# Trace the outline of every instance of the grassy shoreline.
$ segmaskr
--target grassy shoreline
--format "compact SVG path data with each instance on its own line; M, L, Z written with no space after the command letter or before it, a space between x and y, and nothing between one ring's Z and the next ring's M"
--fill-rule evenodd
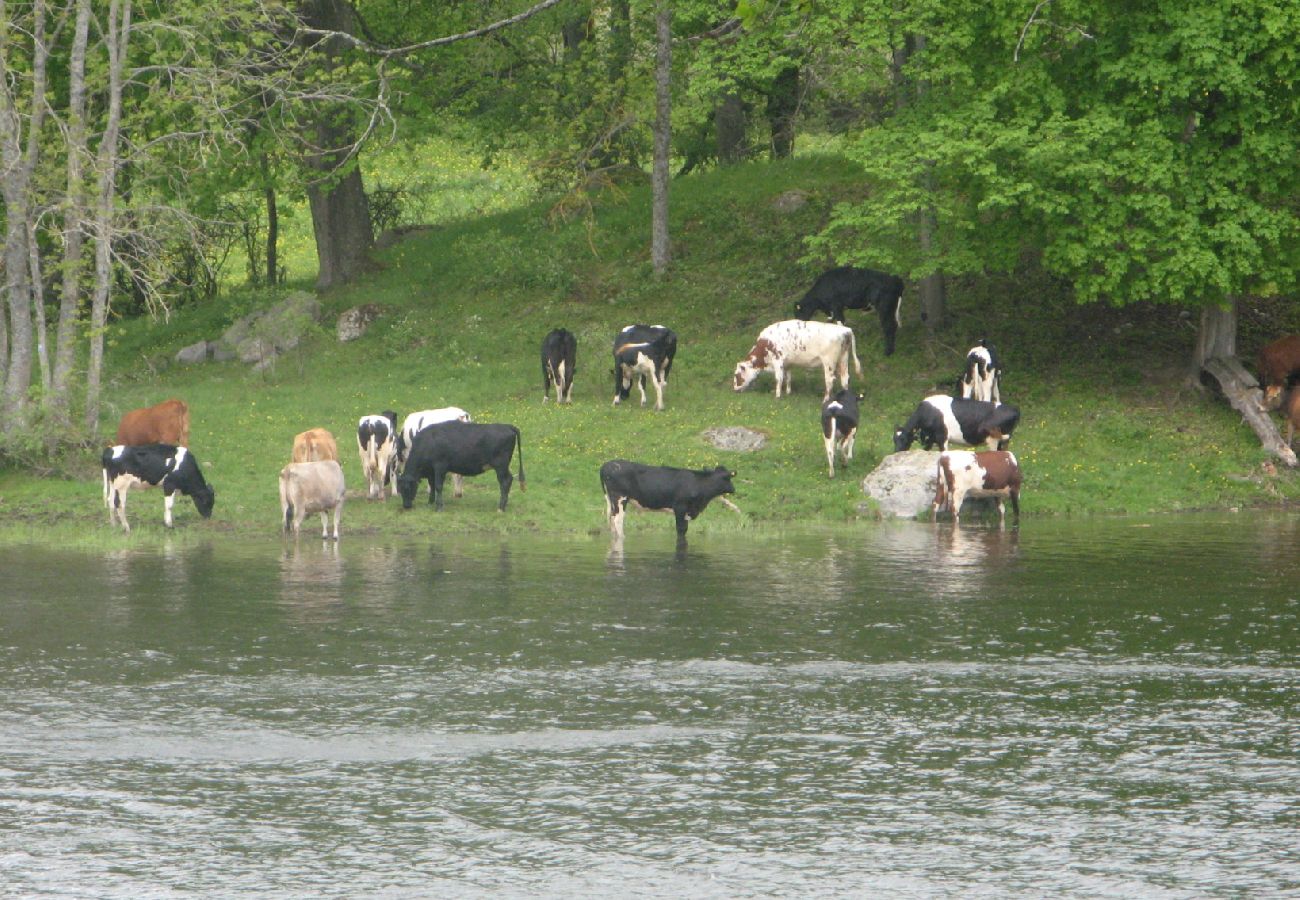
M275 535L280 529L276 477L296 432L321 425L337 436L350 492L343 516L343 533L403 536L445 533L602 533L605 525L596 470L611 457L698 468L720 463L736 470L740 516L716 504L692 527L690 534L875 520L860 481L892 448L891 433L925 394L952 384L967 347L983 336L995 343L1006 365L1003 399L1022 408L1022 421L1012 445L1026 473L1023 515L1138 514L1287 505L1300 499L1300 477L1270 469L1267 456L1237 414L1210 393L1186 387L1184 367L1196 330L1178 309L1077 307L1058 284L1030 267L1014 276L958 279L949 288L953 325L934 336L916 321L915 297L907 291L897 353L885 358L873 313L850 312L865 375L853 383L866 393L855 462L834 480L827 479L818 423L820 374L799 372L793 397L774 400L770 375L741 395L730 390L730 372L763 326L784 317L824 263L800 263L800 238L815 229L833 203L860 188L851 166L832 157L743 166L677 180L674 187L675 268L668 279L653 278L645 256L649 196L640 188L606 199L591 222L552 223L543 205L420 232L378 256L378 271L359 285L325 294L322 330L264 374L232 362L185 368L170 362L177 348L218 333L251 306L276 299L244 294L161 321L125 321L112 325L103 433L108 442L120 412L178 395L192 408L191 448L218 494L213 519L203 523L187 500L177 504L178 534ZM496 485L491 473L467 481L467 495L438 515L420 499L410 512L364 499L353 434L357 417L388 408L405 412L444 405L462 406L482 422L512 422L522 430L527 492L514 488L506 514L495 513ZM0 468L0 541L85 539L111 546L164 533L158 492L132 492L127 505L134 535L110 533L102 503L97 449L49 461L50 475ZM663 413L628 405L611 408L610 343L618 328L635 321L667 323L679 333L679 350ZM561 324L579 336L578 372L572 406L543 403L538 347L544 333ZM739 424L765 433L769 445L755 454L717 451L701 435L707 427ZM365 301L380 304L386 313L358 342L337 344L331 330L338 313ZM1285 305L1242 321L1242 353L1296 325ZM779 212L771 201L791 188L806 192L811 202L795 213ZM629 532L671 529L671 518L629 516Z

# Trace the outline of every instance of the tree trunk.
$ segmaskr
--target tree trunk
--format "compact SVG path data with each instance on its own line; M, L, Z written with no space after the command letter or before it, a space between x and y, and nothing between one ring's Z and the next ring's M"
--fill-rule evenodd
M746 119L744 106L738 94L730 92L722 97L715 110L714 120L718 162L723 165L730 165L743 161L746 155Z
M267 282L268 286L275 286L278 282L278 209L275 188L267 187L265 193L268 226L266 242L266 254Z
M374 242L374 235L360 170L356 158L356 138L346 110L326 108L316 111L313 140L316 151L306 158L309 175L307 190L317 248L318 266L317 288L324 289L352 281L362 272ZM302 17L310 27L353 35L357 30L354 8L345 0L303 0ZM327 40L317 43L317 49L326 56L326 67L333 67L333 58L343 52Z
M69 65L69 92L66 146L66 196L63 209L62 293L56 335L55 357L51 392L46 406L57 421L69 421L69 398L78 338L77 329L82 303L83 252L84 243L83 224L87 218L83 164L87 151L85 112L86 105L85 60L91 10L90 0L78 0L76 21Z
M27 241L29 260L29 282L36 340L36 349L42 396L47 396L51 386L51 369L47 344L48 332L45 311L44 283L40 261L40 253L34 219L29 217L27 225Z
M925 82L912 83L905 74L904 67L911 56L926 49L927 41L924 35L907 35L902 47L893 51L891 69L894 86L895 113L901 113L914 98L924 95L929 88ZM946 296L946 283L942 270L921 278L917 283L920 317L931 331L942 328L947 323ZM928 262L931 256L937 224L933 209L925 209L915 215L917 238L923 256ZM933 194L933 182L927 174L922 183L927 194Z
M124 69L131 27L131 0L111 0L105 37L108 54L109 93L106 124L96 156L98 187L95 212L94 236L95 244L95 280L92 298L90 351L87 372L85 422L86 430L92 434L98 430L104 339L112 282L111 250L113 237L116 178L119 159L118 146L120 131Z
M779 72L774 81L767 99L767 114L771 136L771 150L773 159L789 158L793 153L795 142L795 124L799 103L800 71L798 66L791 64Z
M1239 300L1233 297L1228 307L1208 306L1203 308L1197 342L1192 358L1190 376L1196 380L1208 361L1216 357L1233 358L1237 353L1237 332Z
M656 116L654 124L652 182L652 264L655 275L663 275L669 266L671 254L668 224L669 200L669 159L671 148L671 34L672 10L667 0L660 0L656 12L656 39L655 80Z

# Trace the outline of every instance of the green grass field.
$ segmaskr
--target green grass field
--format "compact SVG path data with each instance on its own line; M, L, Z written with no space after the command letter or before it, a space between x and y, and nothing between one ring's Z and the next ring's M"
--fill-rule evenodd
M375 273L353 287L328 293L320 332L265 374L234 362L182 368L171 361L177 349L201 338L215 338L229 322L273 296L241 292L161 321L120 321L112 326L103 434L108 443L121 412L178 395L192 408L191 447L218 493L213 520L201 523L188 499L176 505L179 534L218 532L278 534L277 476L296 432L318 425L336 434L350 490L342 531L402 535L470 531L598 532L605 527L597 469L611 457L695 468L723 464L737 471L739 515L717 504L690 530L701 531L874 520L859 482L892 448L891 434L926 393L951 385L972 342L986 336L1004 361L1003 400L1021 406L1022 420L1012 445L1025 469L1023 516L1165 512L1286 502L1300 493L1293 473L1269 474L1259 441L1222 400L1184 384L1197 319L1173 309L1076 307L1060 286L1031 266L1016 276L955 279L950 286L951 327L933 336L917 321L916 298L908 289L896 355L886 358L873 312L850 312L865 376L853 383L866 393L855 461L839 478L828 480L819 429L820 372L799 372L794 396L775 401L769 375L744 394L731 391L730 374L764 325L789 316L793 303L829 261L801 261L802 238L818 227L832 204L861 190L851 165L830 156L710 171L675 181L672 192L674 268L667 279L654 278L648 262L649 191L641 186L605 195L592 220L563 220L545 203L439 225L379 254ZM496 513L497 486L492 473L467 481L467 495L438 515L420 499L413 510L366 500L353 437L358 416L389 409L405 412L444 405L464 406L479 422L510 422L522 429L527 491L516 485L506 514ZM40 475L13 468L0 471L0 538L102 543L149 540L164 532L157 492L130 494L131 538L110 533L101 500L97 450L51 461ZM619 327L635 322L668 324L680 337L663 413L628 403L613 409L610 344ZM541 403L540 340L557 325L579 336L578 373L572 406ZM712 448L700 435L707 427L742 425L766 433L770 443L758 453L727 453ZM1242 354L1295 324L1277 303L1242 317ZM358 342L338 344L332 334L337 314L363 301L381 304L386 313ZM771 201L790 188L806 191L810 203L794 213L777 212ZM672 529L669 516L632 515L627 529Z

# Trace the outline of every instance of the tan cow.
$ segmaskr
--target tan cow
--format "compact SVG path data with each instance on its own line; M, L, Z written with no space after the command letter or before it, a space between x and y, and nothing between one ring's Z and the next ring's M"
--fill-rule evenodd
M329 460L338 461L338 454L336 442L332 434L328 430L321 428L313 428L296 435L293 442L292 461L296 463Z
M131 410L121 418L116 435L115 443L119 445L134 446L156 443L161 443L188 447L189 441L190 416L187 405L181 400L173 398L163 401L151 407Z
M279 488L282 510L282 530L297 533L307 513L320 512L322 524L322 538L329 539L328 514L332 510L334 523L333 538L339 540L339 521L345 497L345 485L343 471L337 460L289 463L280 471Z

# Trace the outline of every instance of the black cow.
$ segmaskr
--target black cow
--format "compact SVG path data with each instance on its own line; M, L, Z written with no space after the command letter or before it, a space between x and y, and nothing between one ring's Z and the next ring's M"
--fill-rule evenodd
M829 469L829 477L834 477L834 460L838 449L846 467L848 460L852 459L856 433L859 423L859 412L858 401L865 399L863 394L854 394L849 388L843 388L823 402L821 412L821 423Z
M194 456L187 448L170 444L154 443L134 446L116 445L105 449L101 457L103 473L104 500L110 514L110 525L117 519L126 531L130 531L125 512L126 492L133 486L161 486L164 496L164 522L167 527L173 527L172 510L175 494L179 492L192 498L198 511L203 518L211 517L216 492L206 482Z
M636 324L624 327L615 338L613 342L615 394L613 402L615 406L628 397L634 381L639 378L642 406L646 404L645 383L647 374L653 379L657 394L657 409L662 409L662 392L666 385L675 355L677 340L675 332L665 326Z
M1019 408L1010 405L941 395L926 397L918 406L905 425L895 431L894 440L896 451L906 451L919 436L926 451L936 445L943 451L949 450L949 443L953 441L971 446L988 445L988 449L1006 449L1020 416Z
M562 328L557 328L547 334L541 345L541 361L544 384L544 394L543 403L549 400L551 385L555 386L557 404L571 402L571 394L576 366L577 338L574 334Z
M506 424L485 424L454 421L424 427L416 436L402 473L397 480L397 488L404 508L411 509L420 478L427 478L430 485L430 500L440 512L443 508L442 496L444 480L448 473L470 476L481 474L490 468L495 470L500 488L499 511L505 510L513 478L508 467L518 444L519 450L519 480L521 491L526 489L520 432L515 426Z
M697 470L648 465L622 460L611 460L601 466L600 478L607 502L607 509L611 530L616 538L623 538L623 519L629 500L649 510L671 510L676 518L676 528L679 541L684 541L689 521L698 517L715 497L735 492L731 480L736 474L719 465L713 469Z
M903 281L898 277L874 270L841 265L820 275L806 294L795 306L795 317L807 321L820 312L828 315L833 321L844 324L844 309L863 309L873 306L878 314L885 341L885 356L893 353L900 320L901 299L904 288Z

